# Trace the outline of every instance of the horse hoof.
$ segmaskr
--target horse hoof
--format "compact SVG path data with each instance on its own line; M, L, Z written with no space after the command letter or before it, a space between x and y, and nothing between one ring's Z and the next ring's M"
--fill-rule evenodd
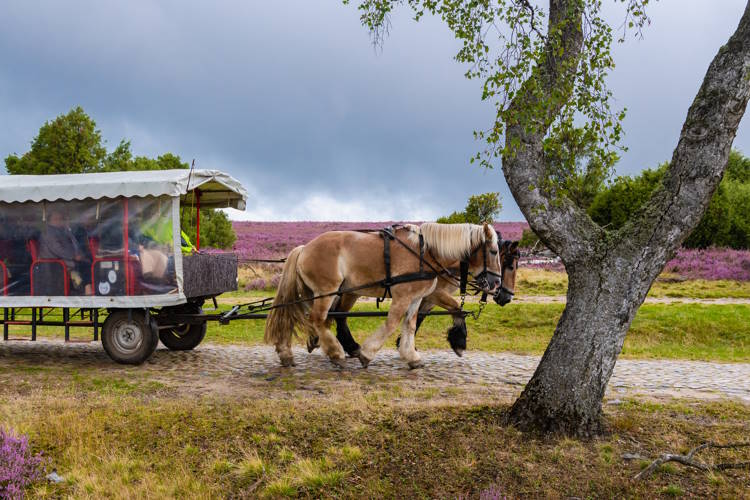
M292 367L296 366L296 364L293 357L284 357L280 359L282 367Z
M425 363L421 360L417 360L419 361L414 361L408 362L408 365L411 370L416 369L423 368Z
M462 357L465 351L463 349L459 349L458 348L454 349L455 354L459 357Z
M353 351L347 353L347 357L350 358L358 358L360 355L360 349L357 349Z
M346 364L343 358L329 358L330 362L335 366L338 368L342 369L346 367Z
M363 368L367 368L371 360L365 356L360 352L360 355L359 353L358 358Z
M308 353L312 353L315 349L319 347L319 341L318 337L308 337L307 342L307 347Z

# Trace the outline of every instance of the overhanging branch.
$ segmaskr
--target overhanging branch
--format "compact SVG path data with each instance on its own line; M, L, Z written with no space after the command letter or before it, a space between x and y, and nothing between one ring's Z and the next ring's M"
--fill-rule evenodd
M583 211L562 194L553 192L547 181L547 169L543 147L544 137L558 114L572 94L576 72L583 45L583 3L578 0L550 0L548 32L543 59L525 82L502 116L505 126L506 149L503 158L503 172L513 195L532 228L552 250L559 254L564 262L576 261L590 254L593 237L598 228Z

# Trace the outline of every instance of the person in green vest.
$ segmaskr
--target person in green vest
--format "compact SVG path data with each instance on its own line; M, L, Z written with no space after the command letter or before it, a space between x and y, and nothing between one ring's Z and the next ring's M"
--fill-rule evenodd
M189 255L192 253L197 251L186 232L181 230L181 249L183 255Z
M159 209L161 204L151 202L146 205L143 210L140 226L140 234L139 243L143 246L147 248L161 247L170 254L173 243L173 235L172 218L167 214L162 214Z
M170 253L173 244L172 237L172 222L171 217L159 213L155 206L150 206L145 210L143 223L141 225L141 244L146 248L162 247ZM185 256L197 251L186 232L181 230L181 251Z

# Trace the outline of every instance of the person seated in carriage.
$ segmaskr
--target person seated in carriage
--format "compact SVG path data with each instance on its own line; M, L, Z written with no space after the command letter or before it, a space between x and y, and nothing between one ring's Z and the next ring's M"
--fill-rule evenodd
M6 217L5 214L0 214L0 260L3 264L7 275L7 290L0 290L0 295L27 295L30 289L29 276L29 267L31 263L31 257L26 248L27 232L17 223L13 217Z
M4 293L11 295L27 295L29 291L29 267L31 263L31 257L26 248L26 241L28 237L28 230L19 225L13 217L8 217L4 214L0 214L0 260L5 266L8 282L7 291L0 290L0 296ZM3 280L0 276L0 286Z
M40 241L39 258L61 260L67 268L72 291L71 295L91 295L91 258L87 254L86 247L80 243L74 232L71 228L62 209L53 207L49 212L47 219L47 225L41 236Z

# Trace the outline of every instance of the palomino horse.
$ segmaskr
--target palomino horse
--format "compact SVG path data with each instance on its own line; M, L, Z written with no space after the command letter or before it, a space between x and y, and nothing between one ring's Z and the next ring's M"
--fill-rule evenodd
M465 318L461 311L460 305L453 296L458 289L456 281L441 276L434 292L423 299L419 307L415 335L427 314L436 306L440 307L452 313L454 324L447 332L447 339L454 352L460 357L466 349L467 333ZM518 241L503 240L500 246L501 284L494 296L494 301L502 307L511 301L514 294L516 277L520 255L518 248ZM346 317L336 317L336 324L337 339L341 344L348 356L355 357L359 355L360 347L351 334ZM345 312L351 310L359 297L352 294L346 294L334 303L332 311ZM311 336L308 340L308 351L312 352L317 346L317 338ZM460 269L450 269L452 273L458 274ZM397 346L400 346L400 336L397 340Z
M454 224L450 225L427 223L419 227L409 226L394 230L395 241L390 244L388 269L384 257L384 238L380 234L348 231L333 231L322 234L306 245L295 248L288 256L274 302L266 324L265 341L274 345L283 366L295 365L291 348L293 333L317 337L324 352L335 365L343 366L345 356L344 349L329 329L328 312L340 295L382 297L389 291L392 299L386 322L362 343L358 357L366 367L403 319L403 325L399 353L412 369L423 365L414 343L418 311L423 300L437 290L440 275L446 277L448 269L457 267L461 261L466 262L469 270L490 294L501 288L501 267L497 234L491 225ZM414 280L400 281L387 288L383 284L384 276L415 276ZM436 272L429 276L424 271L425 267Z

